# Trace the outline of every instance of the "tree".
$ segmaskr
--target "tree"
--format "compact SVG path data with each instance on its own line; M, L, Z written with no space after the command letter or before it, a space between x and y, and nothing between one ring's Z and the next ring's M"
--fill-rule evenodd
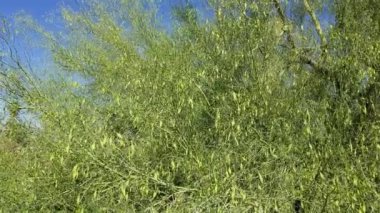
M40 110L43 126L33 147L29 160L36 175L48 178L34 181L35 209L56 211L93 210L102 209L148 211L271 211L288 212L295 211L326 212L375 211L379 209L379 142L379 65L379 40L377 4L369 0L358 6L355 1L281 1L277 0L257 1L207 1L214 18L202 23L195 1L173 9L176 24L170 32L162 28L155 5L150 1L125 0L101 1L86 1L79 11L63 9L62 14L66 29L64 37L57 37L52 33L46 33L55 63L60 66L59 72L79 74L87 80L86 84L73 86L69 83L56 83L50 87L45 83L41 92L44 98L34 104ZM326 27L324 12L336 17L336 23Z

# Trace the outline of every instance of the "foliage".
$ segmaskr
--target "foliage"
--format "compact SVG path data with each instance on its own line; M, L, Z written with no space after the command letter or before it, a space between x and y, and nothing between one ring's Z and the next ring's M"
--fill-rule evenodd
M175 27L169 32L161 26L155 4L150 1L124 0L107 1L88 1L79 12L66 8L61 11L67 37L63 38L43 31L59 72L81 74L87 81L81 84L64 80L41 80L36 87L32 77L23 81L7 78L9 70L4 70L4 80L0 85L11 97L38 115L41 128L25 127L23 138L28 138L26 146L16 149L0 149L0 193L7 195L0 198L0 206L5 211L138 211L197 212L201 211L232 212L294 212L293 202L301 201L304 212L379 212L380 186L380 108L379 89L380 55L379 4L366 0L359 6L351 0L323 1L292 1L287 5L279 1L208 1L215 18L206 22L200 20L195 7L189 2L182 8L177 6L173 13ZM336 16L336 23L328 28L321 24L323 7ZM1 136L5 141L14 139L6 134ZM15 71L25 70L21 65Z

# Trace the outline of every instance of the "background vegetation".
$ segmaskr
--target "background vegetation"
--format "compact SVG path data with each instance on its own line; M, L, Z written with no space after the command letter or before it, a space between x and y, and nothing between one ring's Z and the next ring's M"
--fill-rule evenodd
M29 211L95 212L99 211L164 212L297 212L299 201L305 212L375 212L380 211L380 53L380 1L371 0L299 1L266 0L262 1L236 0L211 0L207 2L213 18L197 11L190 1L172 9L173 23L169 30L161 20L156 5L148 0L115 0L103 1L89 0L78 10L62 8L62 32L48 32L27 18L20 17L15 21L2 21L0 36L1 51L0 86L8 115L0 136L0 212ZM43 38L45 47L49 49L54 63L58 66L55 78L38 77L18 53L15 45L14 22ZM323 25L326 13L333 15L334 23L329 26ZM82 81L78 83L60 76L78 75ZM23 114L33 115L32 119L22 119Z

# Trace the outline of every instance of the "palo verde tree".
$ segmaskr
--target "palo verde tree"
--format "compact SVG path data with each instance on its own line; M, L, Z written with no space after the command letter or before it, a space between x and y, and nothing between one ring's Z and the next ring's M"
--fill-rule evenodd
M366 0L359 5L353 0L323 1L283 1L217 0L203 1L211 14L201 14L195 5L200 2L190 1L173 8L171 30L165 29L159 9L153 1L121 0L104 1L92 0L84 2L80 10L62 9L62 17L65 30L59 34L44 32L55 63L62 73L78 74L86 80L84 84L56 83L51 87L47 82L40 91L44 98L30 104L40 110L42 128L31 152L39 153L30 157L34 170L28 175L47 179L34 179L32 193L35 210L94 211L100 209L108 211L166 211L170 212L209 211L298 212L302 210L310 212L375 212L380 209L378 201L380 197L379 132L379 68L380 46L378 2ZM212 17L206 21L202 17Z
M7 115L4 132L8 138L19 144L25 144L28 139L26 136L28 133L28 128L26 124L22 122L20 118L21 114L27 110L34 111L30 107L41 97L37 85L37 80L31 71L29 62L27 57L22 58L22 55L17 47L18 41L15 28L11 23L11 21L2 17L0 20L0 89L1 95L0 100L5 106Z

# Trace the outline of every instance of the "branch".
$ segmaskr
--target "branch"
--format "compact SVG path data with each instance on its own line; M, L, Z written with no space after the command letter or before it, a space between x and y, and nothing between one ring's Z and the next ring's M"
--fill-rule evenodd
M284 12L281 7L279 0L273 0L275 6L282 22L284 26L288 25L287 24L286 16L285 16ZM288 27L286 27L284 28L283 29L284 33L288 34L288 38L287 38L290 43L292 48L295 49L295 43Z
M326 74L328 73L328 69L326 67L322 66L317 62L311 58L307 56L304 55L300 55L300 60L304 63L309 65L320 74ZM286 26L287 22L287 19L284 12L281 7L280 1L278 0L273 0L273 2L276 8L282 22L284 26ZM326 40L322 33L318 19L315 18L315 14L312 12L308 3L307 0L303 1L307 3L309 10L308 9L309 14L313 14L314 17L316 22L316 29L318 25L319 26L321 39L322 43L326 43ZM292 48L296 50L296 46L292 35L288 27L286 27L282 29L288 36L288 40L290 43Z
M319 21L314 12L311 8L310 4L309 4L308 0L304 0L304 5L307 12L310 16L314 25L318 35L321 41L321 47L323 51L323 56L326 52L327 42L326 37L325 37L323 32Z
M25 93L29 96L29 85L36 90L40 97L42 96L38 86L38 82L36 82L36 78L31 71L33 69L27 69L23 63L19 53L16 47L15 38L13 30L8 23L6 19L2 19L0 25L1 23L0 30L1 30L0 35L0 46L8 51L8 60L0 58L0 66L4 66L4 69L9 68L21 73L25 80L28 85L23 85L16 82L8 82L8 89L12 90L11 85L13 85L20 93ZM0 70L0 75L4 77L4 79L8 79L7 70ZM31 68L30 60L28 63L28 67Z
M322 74L327 74L329 70L325 67L320 65L321 64L312 59L304 55L301 55L300 58L302 62L309 65L315 70L319 73Z

